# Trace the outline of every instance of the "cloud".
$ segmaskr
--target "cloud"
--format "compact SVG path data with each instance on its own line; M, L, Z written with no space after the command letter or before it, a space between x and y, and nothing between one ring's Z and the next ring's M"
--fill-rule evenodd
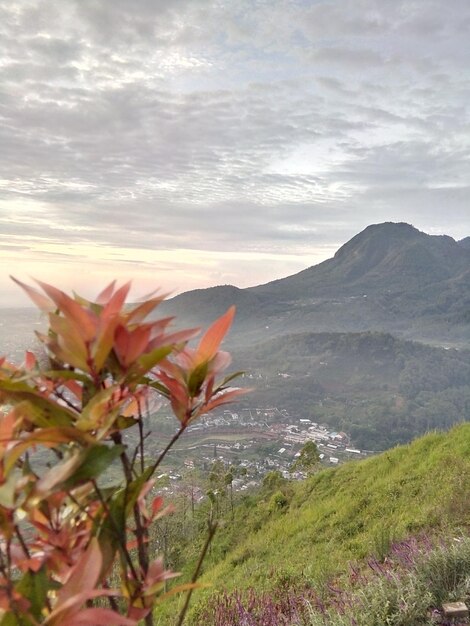
M175 261L179 251L197 251L190 275L206 285L205 277L232 277L234 282L267 280L266 255L278 255L278 263L269 258L272 277L324 255L368 223L400 217L425 230L442 223L457 237L469 235L464 213L469 145L468 133L470 80L466 78L470 49L465 24L470 24L470 4L457 0L451 12L442 0L383 3L367 0L324 1L284 0L260 1L164 0L102 0L77 0L59 4L50 0L0 1L0 246L20 251L23 267L34 266L34 258L52 259L61 244L72 249L59 251L67 263L85 264L87 254L119 273L140 262L145 269L158 262L147 251L160 252ZM252 272L236 272L243 265L237 254L258 254L242 262L252 264ZM233 250L232 266L224 254ZM169 271L159 256L162 272ZM438 216L444 205L446 219Z

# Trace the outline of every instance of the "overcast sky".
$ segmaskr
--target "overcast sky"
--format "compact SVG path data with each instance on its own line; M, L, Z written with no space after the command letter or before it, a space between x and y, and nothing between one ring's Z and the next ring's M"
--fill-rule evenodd
M457 0L0 0L0 307L25 303L6 277L10 272L23 279L32 276L92 295L108 280L133 278L138 293L160 285L175 292L217 284L254 285L299 271L333 255L339 246L372 222L406 221L431 234L446 233L458 239L470 235L469 175L470 171L470 1Z

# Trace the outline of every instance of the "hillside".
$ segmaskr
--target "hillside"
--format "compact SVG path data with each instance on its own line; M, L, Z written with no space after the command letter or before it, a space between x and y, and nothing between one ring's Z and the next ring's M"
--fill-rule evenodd
M292 276L247 289L224 286L188 292L170 300L165 306L166 311L176 314L186 323L195 324L205 323L216 316L231 302L238 306L238 314L231 341L233 345L248 344L261 338L302 331L341 332L372 330L390 332L408 338L443 344L470 345L470 250L467 238L459 242L448 236L430 236L405 223L385 223L370 226L342 246L332 258Z
M249 377L247 382L253 389L252 393L241 401L242 406L275 406L287 409L293 417L308 418L348 433L357 447L375 450L383 450L398 443L404 443L429 430L449 427L464 420L470 420L470 351L438 348L399 339L387 333L368 332L358 333L310 333L288 335L263 341L248 347L233 348L234 368L244 369Z
M279 483L258 496L245 497L236 508L234 521L226 522L218 534L205 567L204 581L213 583L211 591L199 592L199 605L203 604L207 596L221 590L256 588L256 593L273 590L284 580L296 581L319 587L328 579L346 571L350 561L357 562L372 554L381 560L394 541L423 533L447 536L470 523L470 424L455 427L448 434L432 433L409 444L361 462L352 462L335 469L322 471L302 483ZM197 601L193 614L197 613Z

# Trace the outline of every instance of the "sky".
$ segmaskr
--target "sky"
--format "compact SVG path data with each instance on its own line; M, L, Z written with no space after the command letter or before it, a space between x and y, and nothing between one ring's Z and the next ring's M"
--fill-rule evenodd
M92 297L111 279L133 280L136 295L159 287L171 293L220 284L251 286L294 273L332 256L337 248L369 224L403 220L430 234L447 234L459 239L470 235L470 2L463 0L83 0L0 0L0 307L24 305L27 301L8 277L9 273L29 282L34 277Z

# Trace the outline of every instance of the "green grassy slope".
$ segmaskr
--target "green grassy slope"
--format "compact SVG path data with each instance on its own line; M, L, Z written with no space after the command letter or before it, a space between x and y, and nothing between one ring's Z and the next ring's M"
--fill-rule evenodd
M446 433L431 433L413 442L364 461L349 463L335 469L322 471L304 482L289 485L284 489L288 502L286 507L276 510L272 495L266 494L263 499L248 499L237 507L234 521L220 529L205 567L203 581L212 583L211 591L198 592L200 603L206 594L217 590L254 587L259 591L272 589L282 579L306 579L314 583L324 582L326 578L346 570L349 562L384 550L388 540L398 539L424 531L446 532L470 524L470 424L463 424Z

